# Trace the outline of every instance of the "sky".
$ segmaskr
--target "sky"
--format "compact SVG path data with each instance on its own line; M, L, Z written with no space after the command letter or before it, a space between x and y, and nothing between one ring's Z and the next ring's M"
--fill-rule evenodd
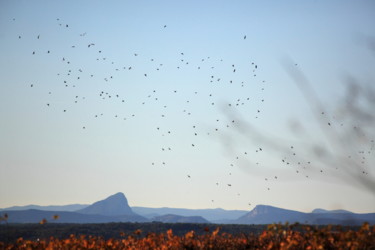
M40 205L89 204L122 191L132 206L188 208L216 208L250 210L261 204L307 212L316 208L348 210L361 213L375 212L374 168L375 164L374 133L375 124L373 115L357 117L359 110L349 109L348 93L361 98L360 105L364 110L371 107L370 96L375 81L375 54L368 44L375 38L375 5L373 1L89 1L18 1L2 0L0 6L0 207L35 204ZM368 86L356 96L354 86Z

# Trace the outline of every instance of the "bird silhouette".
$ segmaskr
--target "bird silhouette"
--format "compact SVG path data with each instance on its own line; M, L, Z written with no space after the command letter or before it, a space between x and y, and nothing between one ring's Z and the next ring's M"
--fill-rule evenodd
M261 80L248 76L259 75L257 62L247 62L243 66L241 61L229 62L221 53L216 56L194 53L182 47L177 50L172 58L148 51L140 46L120 48L124 53L117 57L109 53L100 40L84 32L77 32L75 23L70 23L72 29L64 29L57 27L63 35L70 34L72 39L66 38L61 42L70 52L64 53L56 46L52 44L42 46L42 42L48 41L50 35L39 30L31 35L40 39L40 47L34 47L30 44L27 51L33 51L33 60L39 60L43 56L40 50L47 51L48 56L43 53L48 63L55 64L54 59L59 62L57 70L58 84L44 85L45 91L53 91L43 103L51 113L55 109L67 119L71 119L71 114L77 115L77 126L83 134L95 133L95 127L100 126L106 121L110 124L117 124L134 136L139 136L139 141L144 136L145 141L160 142L150 145L150 155L156 154L150 165L157 167L166 166L163 171L172 165L171 159L180 157L181 152L191 151L188 153L197 157L201 153L202 145L206 145L213 140L220 140L222 134L234 132L241 120L225 119L219 111L221 99L225 98L225 105L229 110L240 109L255 113L261 118L264 106L256 106L255 101L263 100L263 96L247 97L253 84L258 89L264 86L258 84ZM226 171L224 179L220 183L228 183L227 187L237 186L233 179L236 175L235 169L243 158L252 158L254 149L244 148L236 153L237 157L233 157L232 171ZM196 77L197 84L191 82L191 87L179 82L189 79L190 75ZM91 104L93 110L87 110L88 114L82 112ZM33 92L39 91L42 87L38 83ZM209 180L212 185L220 187L218 182ZM93 126L84 118L91 117ZM255 147L259 155L263 148ZM178 143L182 138L187 138L183 143ZM92 65L96 65L101 70L96 70ZM87 100L83 97L83 93L87 93ZM178 125L181 120L186 126ZM240 196L236 191L233 196ZM11 39L18 40L16 35ZM277 176L271 179L276 182ZM93 39L90 43L85 39ZM92 95L94 87L97 91ZM248 39L244 34L243 39ZM32 83L29 87L35 87ZM25 38L18 43L24 42Z

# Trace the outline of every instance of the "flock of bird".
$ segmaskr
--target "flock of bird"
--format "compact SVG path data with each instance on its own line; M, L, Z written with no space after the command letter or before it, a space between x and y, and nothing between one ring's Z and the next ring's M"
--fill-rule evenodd
M153 134L156 141L160 140L160 147L154 149L158 156L158 159L150 159L150 165L154 167L162 167L168 165L167 152L173 153L176 147L183 148L187 150L207 150L200 146L201 139L196 138L204 137L206 141L225 138L226 133L238 132L242 119L229 118L219 110L224 109L235 112L239 110L247 115L248 120L254 122L261 117L266 99L265 90L268 85L265 80L259 78L259 67L257 63L249 59L247 65L238 65L233 62L207 55L197 58L182 51L175 55L175 65L171 65L170 60L148 57L140 51L133 51L128 53L129 60L125 63L112 58L95 41L86 42L90 34L86 32L76 34L78 44L69 44L61 42L65 48L74 51L68 55L63 55L57 48L55 52L51 46L43 50L30 48L30 55L37 58L42 54L50 56L50 60L58 61L60 65L56 74L58 87L47 87L37 82L28 83L28 87L47 93L45 108L66 114L77 107L72 105L78 105L90 99L100 106L113 107L109 109L104 108L99 112L92 110L90 116L95 119L106 119L110 122L122 122L125 127L127 122L132 121L136 124L139 116L150 114L149 125L154 130ZM271 147L266 142L261 145L254 145L245 150L234 152L229 161L227 175L231 177L234 167L240 165L241 159L248 159L257 154L262 154ZM189 86L182 84L160 84L160 74L171 75L174 79L176 75L189 78L192 73L200 77L200 82ZM280 162L286 165L295 165L290 169L307 180L310 176L304 170L311 165L310 161L295 160L294 164L287 157L283 157ZM281 177L274 174L268 174L264 179L264 190L271 191L269 183L278 181ZM237 186L224 176L222 181L212 179L212 185L219 186L223 185L232 189ZM56 92L66 88L65 100L62 104L53 98ZM174 143L175 139L166 139L178 135L188 139L186 145L182 146ZM56 28L69 30L71 26L56 18ZM100 72L90 71L90 67L83 63L93 65L95 60L102 69ZM296 152L293 145L289 145L287 151L288 157L296 157ZM175 124L175 119L185 119L186 129ZM76 125L85 131L91 130L91 125L82 123ZM50 34L35 34L34 39L40 41ZM193 174L187 172L185 177L189 180L195 178ZM160 33L168 29L168 25L160 26ZM17 39L22 41L26 35L19 34ZM75 54L81 54L84 59L77 60ZM247 42L247 36L245 35L238 39ZM252 162L253 165L260 166L260 162ZM93 94L92 90L97 87L98 91ZM88 93L82 96L82 89ZM119 84L124 81L125 88ZM323 174L323 169L318 170Z

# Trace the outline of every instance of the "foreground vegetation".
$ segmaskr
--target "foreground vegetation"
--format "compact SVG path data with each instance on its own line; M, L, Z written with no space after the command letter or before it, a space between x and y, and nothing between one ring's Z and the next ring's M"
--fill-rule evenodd
M174 235L182 236L191 231L193 231L198 235L205 234L214 230L218 227L220 227L220 232L236 235L243 233L248 234L259 234L268 227L265 225L222 225L208 224L186 223L163 223L159 222L145 223L132 223L128 222L124 223L101 223L95 224L49 223L51 222L43 223L38 224L36 223L24 224L0 224L0 241L5 242L14 242L21 237L26 240L48 239L53 236L54 238L61 239L69 238L72 234L77 236L86 235L100 237L106 240L109 239L121 239L123 234L129 235L138 230L141 232L137 237L145 237L151 233L161 234L170 229L173 231Z
M375 249L375 226L370 226L366 224L359 228L354 229L337 226L316 227L304 225L282 225L259 226L253 226L253 229L261 229L260 233L254 232L247 232L231 234L227 232L223 232L221 227L211 228L215 225L206 226L197 231L192 230L178 236L172 229L167 230L162 233L150 232L146 233L140 229L128 233L121 231L116 238L108 238L96 235L72 234L65 238L59 238L52 236L45 238L30 240L21 237L14 241L4 242L0 242L0 249ZM118 226L125 223L115 223L111 226ZM186 228L187 224L179 224L182 226ZM15 226L10 226L9 230ZM157 223L159 227L162 224ZM0 232L3 234L4 230Z

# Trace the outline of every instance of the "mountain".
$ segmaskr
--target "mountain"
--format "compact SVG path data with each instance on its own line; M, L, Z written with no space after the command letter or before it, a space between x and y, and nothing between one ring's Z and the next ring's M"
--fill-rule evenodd
M352 213L352 212L345 210L340 209L338 210L328 210L317 208L319 209L315 209L311 212L314 213Z
M366 222L374 226L375 222L375 213L358 214L350 212L325 212L323 213L310 213L309 215L311 218L312 223L310 224L331 224L352 225L361 225Z
M152 218L152 221L154 221L166 223L211 223L208 221L200 216L181 216L172 214L169 214L165 215L159 216Z
M114 194L103 200L96 202L89 206L85 208L76 211L76 212L84 214L98 214L108 216L129 215L136 215L129 206L126 198L124 194L119 192L119 193Z
M236 220L235 222L241 224L258 224L283 223L287 222L292 223L298 222L306 223L306 214L304 213L291 210L283 209L271 206L261 205L257 205L254 209Z
M2 209L0 209L0 211L5 210L17 211L24 210L34 209L38 210L49 211L74 211L85 208L86 207L90 205L78 204L72 204L70 205L56 205L44 206L34 205L18 206L14 206Z
M123 193L117 193L103 200L94 203L82 209L73 212L65 211L47 211L34 209L22 210L2 210L1 214L8 213L8 223L37 223L46 218L48 222L63 223L97 223L120 222L147 222L147 219L133 212L129 206L126 198ZM59 219L55 220L53 219L54 215L58 215Z
M353 225L360 225L366 222L371 224L375 224L375 213L361 214L356 214L348 211L342 210L330 211L319 209L314 210L312 213L306 213L290 210L275 207L271 206L262 205L258 205L252 210L243 216L232 222L238 224L258 224L287 223L296 223L296 222L308 224L330 224Z
M322 225L329 224L354 225L362 225L365 221L375 226L375 213L359 214L344 210L335 210L315 209L310 213L301 212L264 205L258 205L251 211L238 210L208 209L158 208L136 207L129 207L127 199L123 193L117 193L103 200L94 203L90 205L83 205L77 204L62 206L42 206L32 205L20 207L14 207L0 210L0 216L8 214L8 223L37 223L44 219L51 223L96 223L119 222L144 222L157 221L175 223L206 223L239 224L254 224L293 223L297 222L301 223ZM57 220L53 219L54 215L60 216ZM75 211L67 211L77 208L79 208Z
M7 223L38 223L44 219L46 219L48 223L98 223L121 222L147 222L147 219L138 215L107 216L103 215L86 214L82 214L74 212L60 211L47 211L32 209L27 210L11 211L4 210L0 212L1 216L6 213L8 217ZM54 219L54 215L58 215L58 219Z
M168 214L172 214L182 216L200 216L209 221L217 223L224 223L228 221L235 220L249 212L245 210L225 210L220 208L212 209L195 209L173 208L164 207L162 208L158 208L136 207L132 207L132 210L138 214L150 219L154 218L154 217Z

